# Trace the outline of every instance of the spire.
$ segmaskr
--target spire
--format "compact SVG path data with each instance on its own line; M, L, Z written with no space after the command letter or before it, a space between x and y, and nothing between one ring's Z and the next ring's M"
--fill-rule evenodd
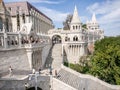
M94 12L92 18L92 23L97 23L96 16Z
M71 23L81 23L79 17L76 5L75 7L73 17Z

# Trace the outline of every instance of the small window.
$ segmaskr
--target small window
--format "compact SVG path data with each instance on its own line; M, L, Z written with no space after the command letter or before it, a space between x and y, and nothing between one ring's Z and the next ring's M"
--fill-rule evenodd
M13 9L10 7L8 7L8 10L11 11Z
M19 8L21 7L17 6L17 10L21 9Z
M25 23L25 14L23 12L22 17L23 23Z
M77 30L77 25L76 28Z
M65 37L65 41L68 41L68 37Z
M78 41L78 37L76 36L74 36L73 39L73 41Z
M73 27L73 31L75 29L74 25Z

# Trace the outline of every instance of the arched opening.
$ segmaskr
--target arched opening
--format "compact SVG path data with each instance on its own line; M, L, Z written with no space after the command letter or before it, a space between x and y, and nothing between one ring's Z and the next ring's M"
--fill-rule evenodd
M9 31L9 21L7 17L6 22L6 27L8 33Z
M23 23L25 23L25 14L23 12L22 17Z
M73 39L73 41L78 41L78 37L76 36L74 36Z
M70 38L66 36L65 38L65 42L70 41Z
M75 28L75 26L73 26L73 31Z
M54 44L61 43L62 38L61 40L61 36L57 35L54 35L52 38L52 43Z
M26 90L36 90L35 87L30 87L32 88L26 88ZM37 90L43 90L41 88L37 87Z
M77 27L76 25L76 29L79 29Z
M4 29L3 28L2 18L0 16L0 29Z

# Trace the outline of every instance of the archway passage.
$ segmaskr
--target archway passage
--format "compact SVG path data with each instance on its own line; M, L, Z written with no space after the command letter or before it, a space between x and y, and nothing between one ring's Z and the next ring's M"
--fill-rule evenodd
M52 38L52 43L54 44L61 43L62 39L61 40L61 36L57 35L54 35Z
M35 90L35 87L30 87L32 88L25 89L28 90ZM41 88L37 87L37 90L43 90Z

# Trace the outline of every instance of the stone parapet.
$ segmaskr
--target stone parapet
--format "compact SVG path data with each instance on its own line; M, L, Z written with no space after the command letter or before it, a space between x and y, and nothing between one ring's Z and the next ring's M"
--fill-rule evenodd
M63 67L61 68L75 75L79 78L81 79L79 80L83 82L81 83L82 85L85 89L86 90L120 90L120 85L112 85L105 82L97 78L92 76L79 73L71 69L66 67L64 65L60 66Z

